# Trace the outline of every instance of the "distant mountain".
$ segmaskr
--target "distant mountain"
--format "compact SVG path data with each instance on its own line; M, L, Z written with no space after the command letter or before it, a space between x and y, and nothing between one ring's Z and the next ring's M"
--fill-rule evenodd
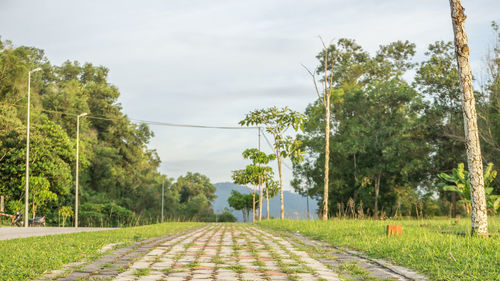
M285 213L285 218L296 219L303 219L307 218L307 198L293 192L288 191L284 191ZM217 197L212 205L215 212L219 213L223 212L224 208L230 208L226 200L230 197L232 189L242 193L251 193L250 189L246 187L227 182L224 183L217 183L213 185L217 187L216 193ZM279 194L270 200L270 213L271 217L278 218L280 217L280 200ZM311 216L316 217L317 201L309 198L309 210ZM242 212L233 210L233 213L239 221L243 221ZM262 214L265 218L266 210L266 201L263 199L263 209Z

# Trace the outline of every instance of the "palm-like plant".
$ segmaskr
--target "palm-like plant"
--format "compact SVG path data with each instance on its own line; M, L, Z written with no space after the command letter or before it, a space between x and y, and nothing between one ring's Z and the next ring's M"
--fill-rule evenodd
M471 214L471 199L470 184L467 170L465 170L464 163L459 163L457 168L453 168L451 176L445 173L441 173L437 175L442 181L437 185L447 191L457 192L463 198L458 203L464 204L467 214ZM497 171L493 169L493 163L489 163L484 173L484 185L486 198L487 208L494 215L500 207L500 195L496 195L492 194L494 188L491 185L497 175Z

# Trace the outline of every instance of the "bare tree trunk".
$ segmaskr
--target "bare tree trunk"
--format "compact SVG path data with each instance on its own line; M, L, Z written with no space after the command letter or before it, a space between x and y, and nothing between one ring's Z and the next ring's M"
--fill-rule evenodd
M307 202L307 218L309 221L310 217L309 204L309 197L308 193L306 198Z
M268 220L270 219L269 206L269 192L266 186L266 197L267 211L267 215L266 215Z
M277 152L278 156L277 158L279 175L280 183L280 216L281 220L284 220L284 206L283 187L283 182L281 156L279 155L279 151Z
M488 227L483 175L483 169L477 123L477 115L475 107L475 100L473 92L471 68L469 62L469 50L467 36L465 32L464 25L466 17L464 13L464 9L459 0L450 0L451 14L453 28L455 40L454 39L460 82L463 94L462 101L466 142L469 177L471 193L472 219L472 234L484 236L488 235Z
M451 212L451 216L452 218L456 218L456 192L454 191L452 191L451 197L452 195L451 202L452 200Z
M329 184L329 173L330 151L330 116L331 112L330 108L332 92L333 88L333 59L334 58L330 59L328 55L328 49L325 43L321 37L320 37L323 47L324 54L323 59L323 69L324 73L323 86L323 91L321 94L316 81L315 73L311 71L306 67L305 68L312 77L316 92L325 109L325 153L324 176L323 210L322 217L324 221L328 220L329 209L328 206ZM331 60L332 67L329 75L328 73L328 65Z
M322 219L325 221L328 220L328 211L329 179L329 172L330 150L330 144L329 146L330 140L330 100L329 95L324 94L327 96L325 110L326 108L326 114L325 119L326 123L325 128L325 164L324 171L325 169L324 180L324 185L323 206L323 215Z
M32 205L32 217L34 220L36 213L36 207L34 203ZM29 217L27 216L26 216L27 218Z
M381 174L380 172L377 176L375 183L375 197L374 214L374 218L378 218L378 201L380 185Z
M262 219L262 212L263 198L262 181L261 177L259 177L259 221L263 220Z
M253 195L252 193L253 197L252 206L252 223L256 222L255 221L255 217L256 213L255 209L256 203L255 197L256 193L256 189L254 185Z

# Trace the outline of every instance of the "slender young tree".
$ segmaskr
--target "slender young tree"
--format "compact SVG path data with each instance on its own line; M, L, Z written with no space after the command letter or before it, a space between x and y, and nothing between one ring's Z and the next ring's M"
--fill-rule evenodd
M472 234L476 235L485 236L488 234L488 229L486 203L484 186L483 169L477 121L477 115L475 107L475 101L472 83L472 75L469 60L469 52L468 41L464 26L466 17L464 13L464 9L459 0L450 0L451 14L454 36L455 47L461 88L463 94L462 101L468 165L469 169L469 178L471 190L472 224Z
M256 213L255 210L255 206L256 200L255 202L256 189L255 187L257 186L259 181L257 172L258 168L256 165L250 164L251 165L247 165L245 169L237 170L233 171L232 177L235 184L243 185L247 185L248 184L253 185L253 189L251 189L252 193L252 223L255 222Z
M274 106L269 108L252 111L246 115L245 119L238 123L242 126L261 125L265 126L265 130L273 136L274 142L274 148L278 165L278 169L280 181L281 216L281 219L284 219L284 209L283 186L282 163L283 159L290 158L294 162L300 162L303 158L303 152L300 150L301 142L285 134L288 129L292 128L296 131L301 130L303 131L303 125L304 115L285 107L280 109Z
M329 57L328 49L323 40L320 37L323 47L323 63L322 70L324 74L323 81L323 89L320 91L315 73L304 66L303 66L311 76L313 81L316 93L323 106L325 109L325 152L324 175L323 205L323 212L322 219L326 221L328 218L328 207L329 185L329 173L330 151L330 131L331 101L333 90L333 72L328 69L332 69L334 63L333 58Z
M253 169L258 179L259 195L259 213L258 220L260 221L262 218L262 204L263 196L262 183L271 175L272 177L272 168L266 165L271 161L276 159L276 155L272 154L267 155L266 153L260 151L259 149L254 148L252 149L248 149L244 151L242 155L246 159L252 159Z
M272 173L266 180L265 183L266 187L265 188L267 210L266 217L269 221L270 217L270 209L269 204L270 198L272 198L278 194L279 190L279 183L271 178L273 177Z

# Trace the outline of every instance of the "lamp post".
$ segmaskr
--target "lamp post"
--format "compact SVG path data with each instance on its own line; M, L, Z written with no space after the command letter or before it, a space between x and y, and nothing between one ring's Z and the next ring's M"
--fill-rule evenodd
M75 179L76 177L75 190L75 228L78 228L78 206L79 200L78 202L79 196L79 129L80 117L83 117L87 115L87 113L83 113L77 116L77 131L76 152L76 172Z
M25 208L24 223L24 227L28 227L29 225L28 221L29 221L28 215L29 209L29 198L28 200L29 194L29 151L30 151L29 147L30 141L29 142L30 124L30 90L31 74L42 70L41 68L37 68L28 72L28 90L27 113L27 133L26 156L26 163L25 184L26 182L25 191Z

